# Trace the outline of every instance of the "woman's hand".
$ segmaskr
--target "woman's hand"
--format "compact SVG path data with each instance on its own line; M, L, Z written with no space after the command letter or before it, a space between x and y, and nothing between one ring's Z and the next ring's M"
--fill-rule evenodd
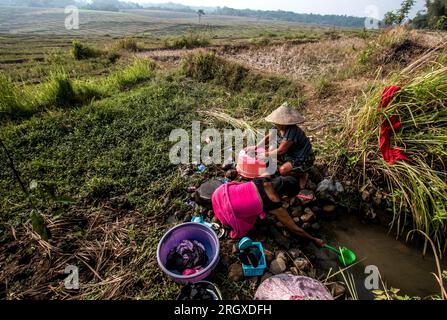
M316 238L313 239L313 240L316 246L321 248L324 247L325 243L322 239Z

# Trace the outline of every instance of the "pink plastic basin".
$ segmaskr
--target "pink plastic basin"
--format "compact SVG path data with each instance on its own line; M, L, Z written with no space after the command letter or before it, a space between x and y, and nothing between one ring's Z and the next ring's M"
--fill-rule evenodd
M239 174L243 177L250 179L252 179L267 175L267 166L265 162L260 160L253 157L248 154L249 148L245 148L239 153L236 168ZM265 149L259 148L255 151L259 154L265 152Z

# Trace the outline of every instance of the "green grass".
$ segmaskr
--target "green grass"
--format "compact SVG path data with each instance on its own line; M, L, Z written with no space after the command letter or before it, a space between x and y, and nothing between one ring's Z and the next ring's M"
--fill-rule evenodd
M0 120L3 118L11 118L20 117L28 115L30 111L23 101L19 89L8 77L0 73L0 88L1 86L0 95Z
M183 178L168 158L171 144L168 139L171 130L178 128L190 129L191 121L201 119L199 112L205 109L236 113L239 118L252 118L274 107L274 103L287 99L295 85L283 79L267 77L244 70L243 76L237 76L231 82L215 83L219 76L231 74L240 68L225 61L210 59L219 74L197 78L197 73L185 74L183 69L168 72L155 68L154 61L138 59L119 73L88 80L72 80L63 74L54 74L48 81L33 87L42 92L37 101L58 105L19 121L5 120L0 128L0 137L10 152L25 185L35 181L40 185L50 186L55 198L31 189L33 202L24 195L10 170L4 152L0 153L0 166L8 169L0 171L0 188L3 192L0 201L0 221L13 225L19 232L30 218L31 209L37 210L49 219L66 221L80 212L86 216L89 212L113 205L112 199L126 199L131 209L126 209L126 216L134 217L139 213L151 221L143 227L135 227L129 235L136 243L129 246L131 255L119 263L126 273L132 272L125 285L113 284L90 287L82 292L84 298L122 297L156 299L174 299L178 292L178 286L165 277L154 263L157 243L167 227L163 225L170 211L163 205L165 196L171 196L171 202L184 210L192 210L181 201L186 197L186 189L191 183L196 184L202 177ZM216 272L216 282L229 295L233 296L243 286L249 298L254 287L250 284L228 283L224 267ZM81 92L82 86L101 93L100 97L83 102ZM85 240L79 231L64 229L64 239ZM10 290L23 292L20 286L28 286L27 278ZM120 275L116 269L110 269L105 275ZM116 221L108 212L103 218L108 221ZM3 236L8 237L7 230L1 229ZM65 199L62 203L51 198ZM82 274L90 272L86 268Z
M154 71L156 67L156 63L150 59L137 59L124 69L113 74L108 78L108 82L112 87L116 87L123 90L136 84L142 81L150 79L154 75Z

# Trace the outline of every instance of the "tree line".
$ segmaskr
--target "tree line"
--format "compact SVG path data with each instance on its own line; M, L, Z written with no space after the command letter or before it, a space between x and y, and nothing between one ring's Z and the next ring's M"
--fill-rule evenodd
M413 19L408 19L408 15L415 4L415 0L404 0L402 3L401 8L396 11L391 11L386 13L384 19L384 25L389 26L407 24L419 29L447 30L447 0L426 0L426 6L425 10L419 11Z

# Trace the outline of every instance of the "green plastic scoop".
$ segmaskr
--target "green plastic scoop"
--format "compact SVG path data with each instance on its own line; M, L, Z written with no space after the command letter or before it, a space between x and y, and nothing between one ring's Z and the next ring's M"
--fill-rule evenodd
M338 249L329 245L325 244L324 247L335 252L337 254L339 261L342 265L346 267L352 264L357 260L356 256L354 252L344 247L342 249L341 247Z

